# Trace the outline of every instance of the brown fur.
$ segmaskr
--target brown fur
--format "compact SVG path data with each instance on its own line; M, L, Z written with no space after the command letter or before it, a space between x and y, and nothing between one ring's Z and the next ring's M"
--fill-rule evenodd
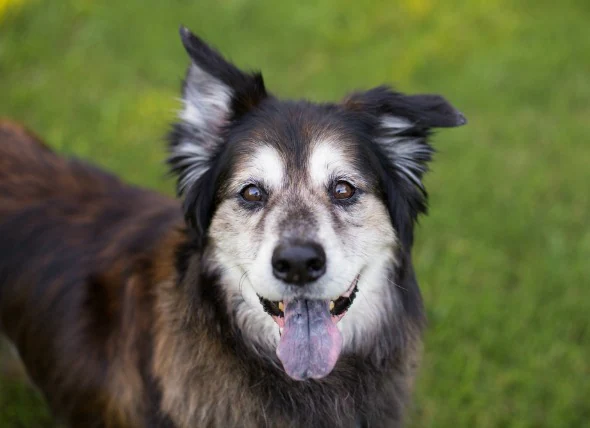
M379 361L361 362L350 356L343 356L333 375L320 382L296 382L285 376L275 360L269 361L244 349L212 286L216 275L203 272L198 252L186 251L190 245L178 201L124 184L117 179L82 162L58 157L34 136L15 124L0 122L0 327L16 346L32 380L40 387L56 416L72 426L97 427L195 427L325 426L322 421L330 420L335 426L393 426L400 422L413 377L419 341L419 325L402 320L400 346ZM196 291L190 284L203 283Z
M17 347L32 380L41 388L55 413L77 426L145 426L145 406L151 402L145 386L148 376L151 341L151 325L155 283L174 277L174 245L183 236L178 232L183 220L177 201L150 192L127 186L115 178L81 162L59 158L34 136L15 124L4 121L0 123L0 297L0 318L4 331Z

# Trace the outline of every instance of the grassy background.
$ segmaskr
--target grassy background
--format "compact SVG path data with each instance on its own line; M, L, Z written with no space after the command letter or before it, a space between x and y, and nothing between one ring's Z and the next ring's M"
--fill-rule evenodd
M25 122L59 151L87 158L134 182L172 194L173 184L164 177L162 136L178 105L178 89L187 61L177 36L177 25L184 23L217 46L240 66L263 69L268 88L281 96L336 100L349 90L390 83L406 92L441 92L468 116L469 126L439 133L435 141L439 153L426 183L431 193L431 214L422 220L414 253L430 321L411 421L413 427L590 427L590 145L590 5L589 1L511 0L444 1L418 0L360 2L349 0L308 1L186 0L64 1L0 0L0 114ZM37 394L23 382L16 362L4 352L0 358L0 427L50 427L48 412Z

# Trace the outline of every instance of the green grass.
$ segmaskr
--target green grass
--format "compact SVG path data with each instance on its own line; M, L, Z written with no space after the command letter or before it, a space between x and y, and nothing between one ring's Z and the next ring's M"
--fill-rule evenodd
M43 2L30 0L15 6L0 0L0 45L0 115L26 122L60 152L87 158L133 182L173 194L173 183L165 177L163 135L179 104L176 98L187 60L177 37L177 25L184 23L216 45L242 68L262 68L268 88L284 97L337 100L348 90L390 83L406 92L441 92L468 116L469 126L439 133L434 141L439 151L427 182L431 197L431 214L421 220L414 256L430 321L411 421L413 427L590 427L590 147L587 140L590 133L590 4L585 0L573 1L531 0L516 2L508 0L446 1L420 0L363 2L346 0L284 2L235 0L170 1L136 0L94 2L90 0ZM0 427L47 426L47 411L32 390L6 376L0 378Z

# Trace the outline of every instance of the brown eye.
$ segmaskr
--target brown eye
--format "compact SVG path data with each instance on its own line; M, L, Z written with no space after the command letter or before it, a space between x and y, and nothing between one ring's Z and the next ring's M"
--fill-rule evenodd
M248 185L247 187L242 190L241 195L243 199L249 202L258 202L262 201L263 197L263 193L261 189L258 187L254 185Z
M333 189L333 196L335 199L342 200L350 199L355 193L355 188L349 183L345 181L340 181L336 183Z

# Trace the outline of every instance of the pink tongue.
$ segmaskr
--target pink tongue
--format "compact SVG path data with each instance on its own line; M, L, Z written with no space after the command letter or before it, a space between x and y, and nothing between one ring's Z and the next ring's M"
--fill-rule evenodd
M293 300L285 304L284 312L285 322L279 345L277 349L277 354L287 374L292 378L298 380L304 380L308 378L321 378L327 376L333 369L338 359L341 350L342 340L340 332L332 320L329 308L329 300Z

